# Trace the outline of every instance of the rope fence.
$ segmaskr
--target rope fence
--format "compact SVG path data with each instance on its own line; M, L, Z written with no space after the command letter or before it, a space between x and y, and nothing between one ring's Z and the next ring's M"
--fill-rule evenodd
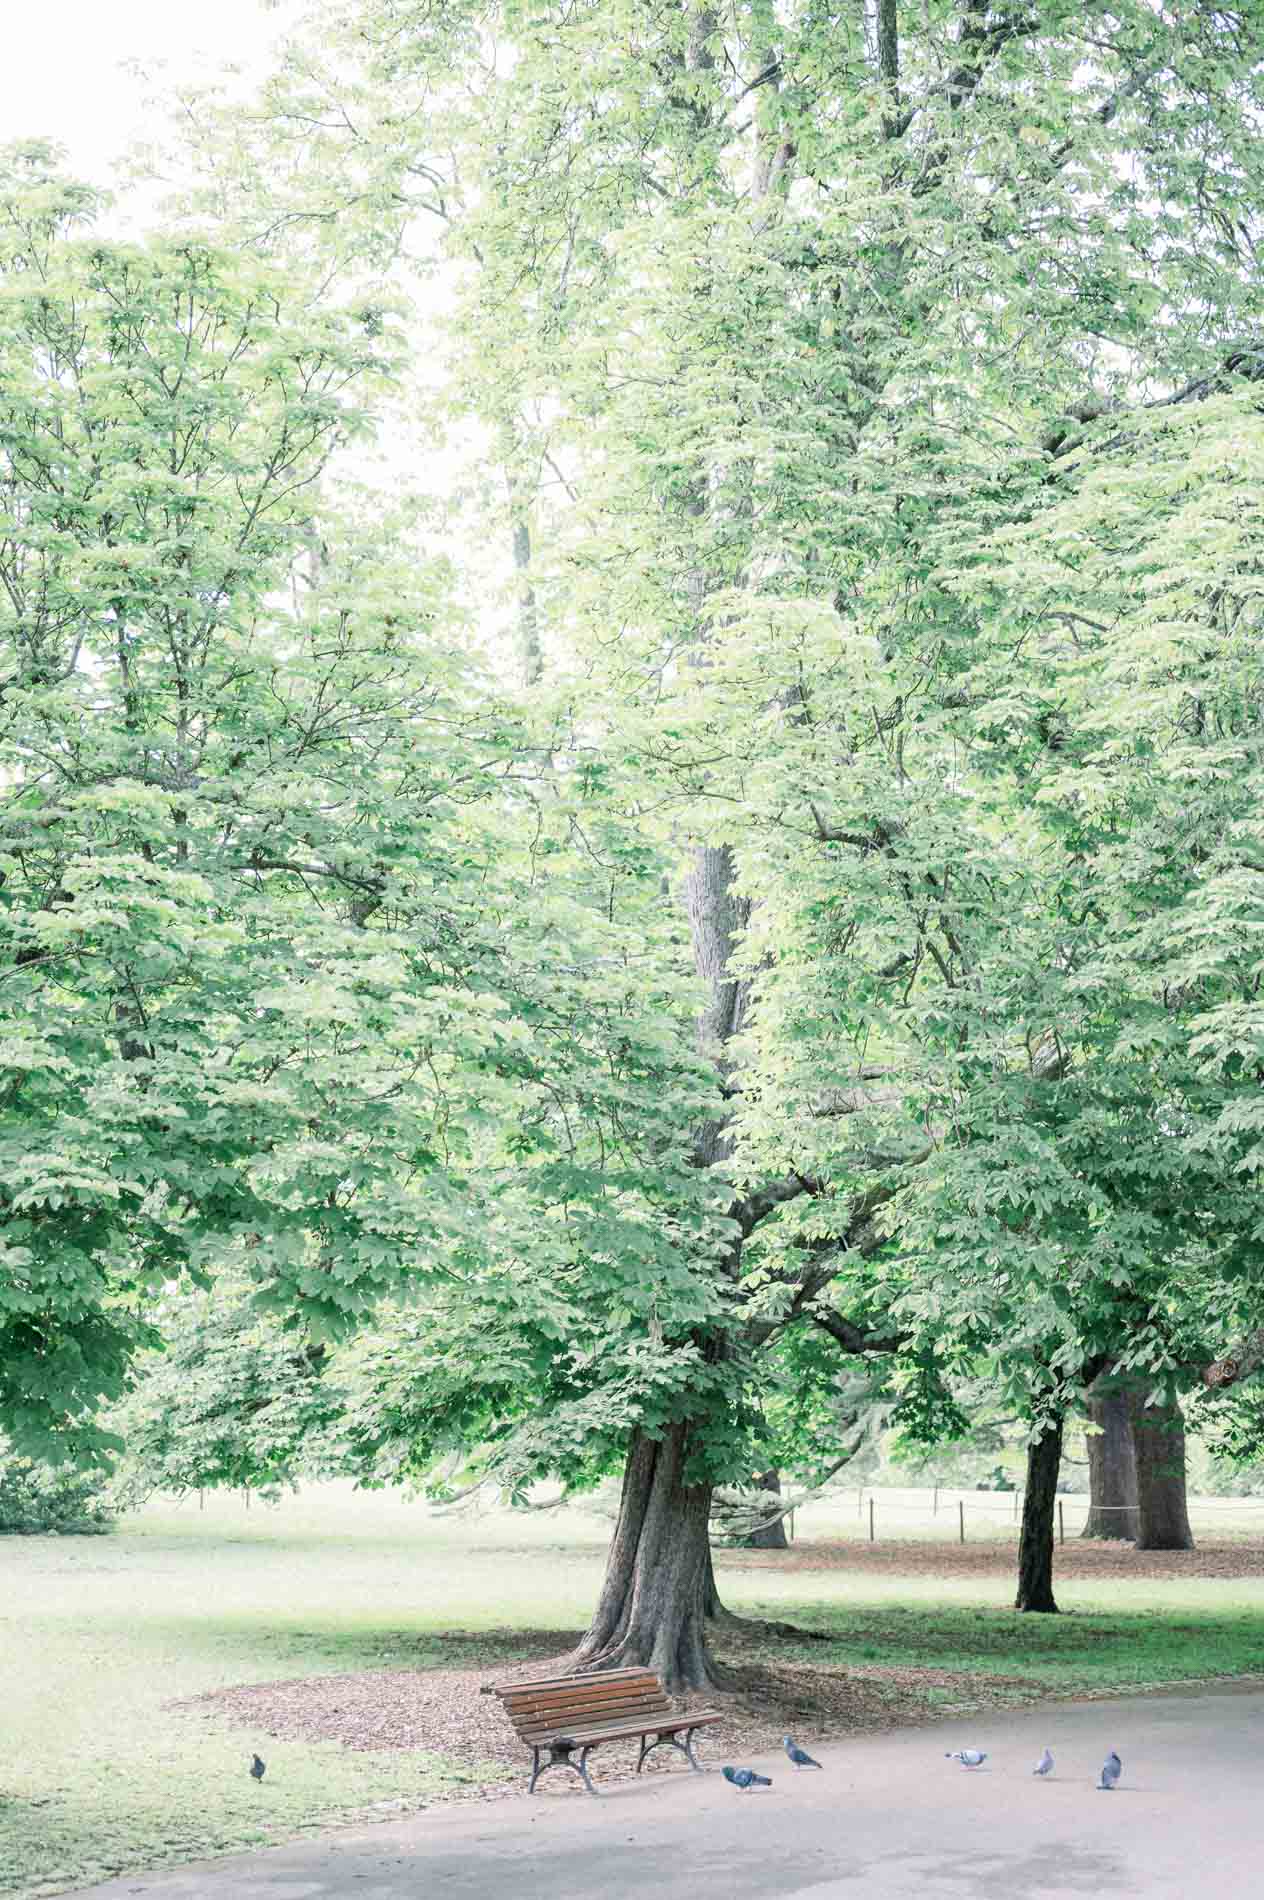
M880 1487L860 1487L855 1493L859 1532L871 1542L919 1528L910 1520L921 1519L921 1528L966 1543L969 1527L991 1538L1008 1530L1016 1534L1021 1524L1024 1493L1020 1490L1002 1493L976 1492L934 1487L910 1496L907 1488L896 1492ZM1235 1499L1190 1497L1187 1502L1190 1525L1197 1530L1264 1534L1264 1496ZM1059 1541L1081 1532L1091 1513L1099 1517L1117 1512L1135 1520L1137 1506L1093 1506L1087 1494L1061 1494L1056 1501ZM835 1493L835 1507L845 1494Z

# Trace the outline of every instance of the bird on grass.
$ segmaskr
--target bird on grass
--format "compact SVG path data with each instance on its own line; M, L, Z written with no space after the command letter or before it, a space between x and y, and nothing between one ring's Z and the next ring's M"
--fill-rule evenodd
M250 1771L251 1776L258 1781L262 1781L266 1770L266 1764L256 1752L252 1755Z
M1046 1745L1038 1762L1032 1772L1035 1776L1045 1777L1052 1773L1054 1765L1054 1758Z
M721 1771L726 1781L744 1792L754 1786L772 1786L771 1778L762 1776L750 1769L725 1766Z
M946 1751L946 1758L959 1761L964 1768L972 1769L980 1767L987 1758L987 1752L977 1749L968 1748L955 1751Z
M1122 1760L1113 1748L1109 1753L1101 1770L1097 1787L1099 1791L1114 1791L1119 1781L1122 1770Z
M783 1746L790 1761L797 1768L807 1767L820 1769L822 1765L795 1743L790 1736L786 1734L783 1738Z

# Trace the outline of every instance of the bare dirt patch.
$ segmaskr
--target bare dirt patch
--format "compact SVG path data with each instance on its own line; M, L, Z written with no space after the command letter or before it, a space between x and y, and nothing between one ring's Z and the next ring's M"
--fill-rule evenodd
M749 1571L769 1570L777 1573L842 1570L857 1575L913 1576L935 1578L1013 1578L1017 1546L1001 1542L899 1541L869 1542L842 1540L806 1543L782 1552L731 1550L716 1552L716 1568ZM1249 1579L1264 1578L1264 1542L1203 1542L1192 1552L1140 1552L1123 1542L1069 1539L1055 1551L1055 1584L1062 1580L1134 1580Z

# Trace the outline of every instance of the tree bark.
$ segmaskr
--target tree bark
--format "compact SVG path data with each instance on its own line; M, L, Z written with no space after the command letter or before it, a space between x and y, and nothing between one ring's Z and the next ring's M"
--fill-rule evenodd
M722 1678L707 1649L706 1619L718 1611L708 1538L712 1486L686 1484L684 1477L689 1448L688 1424L673 1424L659 1440L635 1433L626 1462L619 1516L610 1548L601 1594L589 1629L573 1656L575 1668L596 1670L638 1666L654 1669L670 1693L720 1687Z
M1082 1533L1083 1538L1135 1540L1138 1533L1138 1488L1128 1395L1122 1385L1108 1377L1097 1381L1087 1397L1088 1420L1101 1429L1087 1436L1090 1489L1090 1511Z
M1137 1544L1138 1550L1192 1550L1195 1546L1187 1511L1184 1426L1182 1412L1173 1392L1155 1404L1145 1404L1138 1393L1131 1401L1131 1421L1135 1450L1139 1508Z
M774 1523L753 1530L743 1541L746 1548L773 1550L785 1550L789 1548L784 1518L778 1517ZM763 1492L776 1494L780 1498L781 1488L779 1472L773 1468L755 1475L754 1483Z
M1061 1416L1029 1447L1019 1554L1018 1587L1015 1606L1020 1611L1058 1613L1052 1585L1055 1501L1062 1449L1063 1423Z

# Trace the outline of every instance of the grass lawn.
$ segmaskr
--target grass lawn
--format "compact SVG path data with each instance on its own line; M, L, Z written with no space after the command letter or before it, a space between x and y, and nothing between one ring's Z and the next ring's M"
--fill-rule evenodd
M222 1687L371 1670L471 1666L512 1653L491 1632L567 1633L582 1628L596 1591L609 1524L590 1513L439 1518L399 1497L322 1486L272 1509L225 1496L152 1507L106 1538L0 1538L0 1895L34 1897L133 1870L274 1841L348 1818L382 1816L521 1771L462 1752L351 1749L332 1741L286 1739L283 1772L257 1786L246 1771L252 1748L269 1757L271 1741L240 1718L168 1706ZM811 1538L838 1534L825 1515L801 1524L792 1567L777 1557L719 1563L724 1598L738 1612L771 1614L829 1634L829 1642L778 1642L777 1659L889 1678L902 1717L1204 1677L1264 1673L1264 1605L1257 1580L1232 1577L1062 1581L1062 1618L1014 1616L1007 1553L998 1547L993 1575L930 1575L926 1555L910 1547L908 1574L860 1572L825 1544L816 1569Z

